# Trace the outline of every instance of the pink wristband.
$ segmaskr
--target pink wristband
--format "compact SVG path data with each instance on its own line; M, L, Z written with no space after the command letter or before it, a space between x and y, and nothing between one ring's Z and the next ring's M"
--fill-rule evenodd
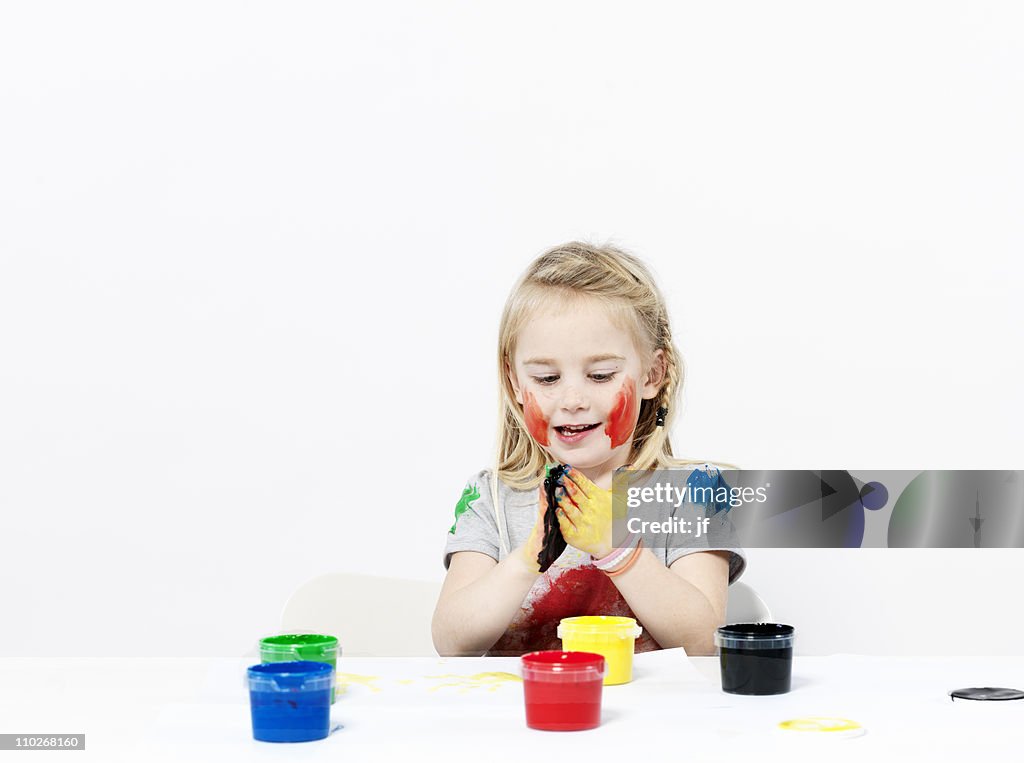
M631 533L627 538L623 547L614 549L606 556L599 559L592 558L594 566L604 571L612 569L622 561L633 549L639 539L639 535L635 533Z

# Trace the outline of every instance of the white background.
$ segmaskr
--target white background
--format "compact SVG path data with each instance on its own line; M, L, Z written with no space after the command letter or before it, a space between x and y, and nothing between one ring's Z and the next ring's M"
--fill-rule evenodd
M0 13L0 483L0 642L6 655L238 655L275 628L287 595L310 576L337 570L441 580L444 537L467 476L490 463L495 433L497 324L509 288L532 257L573 237L619 243L648 262L666 295L688 373L673 442L677 454L760 468L1024 468L1022 252L1024 73L1021 14L1012 3L351 3L204 2L5 3ZM746 581L761 590L779 619L798 625L804 652L1024 653L1024 614L1014 606L1024 551L753 551Z

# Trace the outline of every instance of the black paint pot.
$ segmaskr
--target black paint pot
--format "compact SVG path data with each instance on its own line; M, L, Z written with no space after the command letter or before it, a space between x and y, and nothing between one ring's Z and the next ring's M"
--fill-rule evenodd
M793 626L773 623L744 623L721 626L716 630L714 641L719 648L723 692L747 695L772 695L790 692L791 683L794 630Z

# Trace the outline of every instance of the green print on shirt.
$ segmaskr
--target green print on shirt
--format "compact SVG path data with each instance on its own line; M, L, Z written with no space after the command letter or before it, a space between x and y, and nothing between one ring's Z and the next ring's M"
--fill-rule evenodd
M472 502L480 498L480 494L475 484L471 486L467 483L467 485L464 489L462 495L455 508L455 521L449 531L450 534L454 534L459 517L469 509Z

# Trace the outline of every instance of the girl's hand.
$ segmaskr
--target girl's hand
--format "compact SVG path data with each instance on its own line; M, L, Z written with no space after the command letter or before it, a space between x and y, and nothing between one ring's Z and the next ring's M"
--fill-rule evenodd
M547 501L544 489L543 482L539 489L539 500L538 505L539 509L536 521L526 542L516 550L530 571L539 574L538 557L542 549L545 529L544 524L544 518Z
M612 537L613 514L612 509L612 491L600 488L578 470L570 467L563 477L558 493L559 501L558 518L563 536L568 544L597 558L605 557L613 550Z

